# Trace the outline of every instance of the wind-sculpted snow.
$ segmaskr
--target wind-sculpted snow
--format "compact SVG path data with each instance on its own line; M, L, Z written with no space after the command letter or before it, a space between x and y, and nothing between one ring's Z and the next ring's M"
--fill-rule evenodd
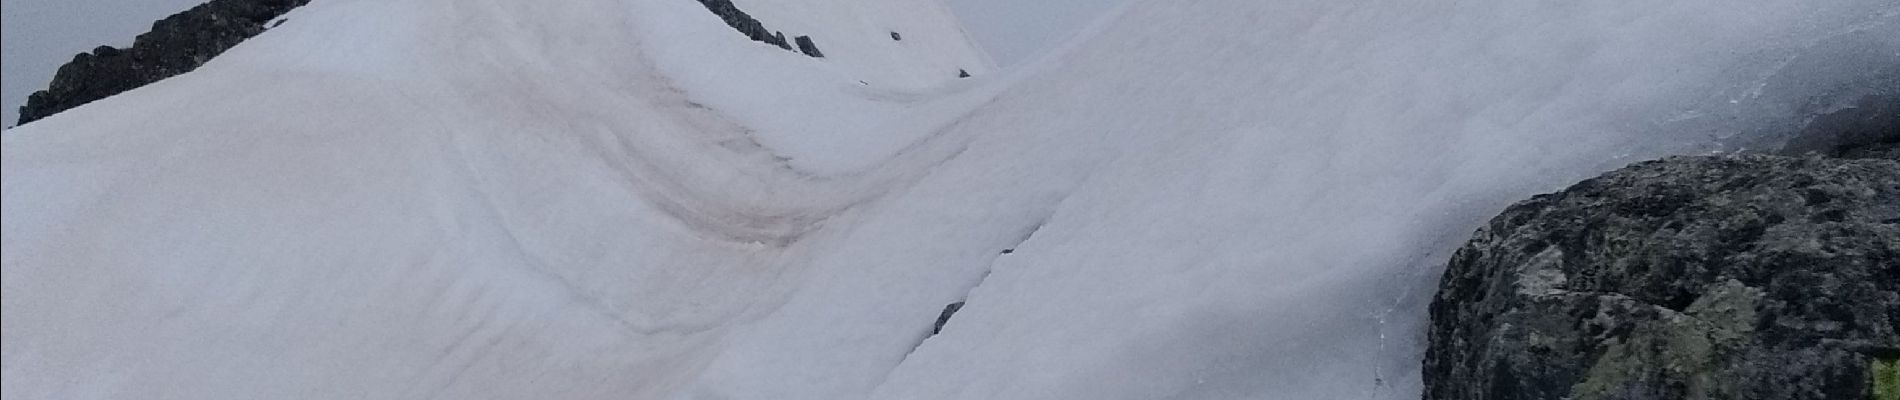
M1726 151L1781 140L1811 113L1870 94L1893 94L1900 7L1884 0L1757 4L1694 0L1658 4L1597 0L1545 4L1496 0L1403 4L1374 1L1134 1L1043 62L997 75L936 3L825 1L804 10L761 2L735 2L776 29L813 33L828 57L819 60L748 41L693 1L576 0L559 6L498 0L323 0L292 12L292 23L245 42L195 71L8 131L2 146L5 398L1301 399L1418 397L1424 301L1449 250L1505 203L1623 164L1663 154ZM934 337L930 334L945 305L968 300Z

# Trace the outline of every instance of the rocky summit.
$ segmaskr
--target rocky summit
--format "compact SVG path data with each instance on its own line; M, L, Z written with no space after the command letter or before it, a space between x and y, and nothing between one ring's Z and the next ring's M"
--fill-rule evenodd
M151 31L137 37L132 47L124 49L102 46L88 53L80 53L70 62L60 67L48 88L31 94L20 110L19 124L25 124L76 107L193 70L221 53L270 28L270 21L297 7L307 4L310 0L214 0L155 22Z
M1900 357L1900 153L1890 141L1860 148L1802 156L1675 157L1637 164L1507 208L1453 255L1431 307L1424 378L1426 399L1896 399L1894 361Z

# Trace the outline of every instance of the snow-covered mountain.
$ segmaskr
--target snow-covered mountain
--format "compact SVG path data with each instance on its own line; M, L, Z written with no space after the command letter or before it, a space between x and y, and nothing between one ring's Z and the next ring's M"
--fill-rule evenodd
M1661 154L1726 151L1775 142L1810 116L1867 95L1900 93L1900 5L1890 0L1759 2L1248 0L1130 1L1050 57L1015 70L997 71L935 0L734 1L770 29L812 37L827 57L815 58L746 39L696 1L319 0L288 14L286 23L185 74L6 131L1 149L5 398L1237 399L1417 398L1423 302L1451 248L1508 202L1620 165ZM934 337L933 324L948 303L968 301Z

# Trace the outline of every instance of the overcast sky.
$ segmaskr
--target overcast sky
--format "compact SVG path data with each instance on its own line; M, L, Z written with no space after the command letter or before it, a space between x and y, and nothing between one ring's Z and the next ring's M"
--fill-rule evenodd
M943 0L950 6L971 34L989 53L999 65L1007 67L1023 61L1047 47L1061 43L1079 29L1124 0Z
M50 81L56 69L77 53L87 51L100 45L129 46L135 36L150 29L152 22L200 3L205 0L0 0L0 83L0 110L4 110L3 125L11 127L17 120L18 109L31 92L43 89ZM946 0L978 42L987 49L996 62L1006 67L1024 60L1046 47L1066 39L1076 30L1122 0Z

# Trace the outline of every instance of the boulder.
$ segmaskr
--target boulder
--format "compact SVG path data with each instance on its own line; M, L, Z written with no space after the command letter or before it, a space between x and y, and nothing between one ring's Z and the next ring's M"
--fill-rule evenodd
M1769 155L1670 158L1641 163L1509 207L1453 255L1432 303L1423 378L1426 399L1900 399L1895 367L1900 355L1900 153L1889 139L1874 144L1825 152L1859 159Z

